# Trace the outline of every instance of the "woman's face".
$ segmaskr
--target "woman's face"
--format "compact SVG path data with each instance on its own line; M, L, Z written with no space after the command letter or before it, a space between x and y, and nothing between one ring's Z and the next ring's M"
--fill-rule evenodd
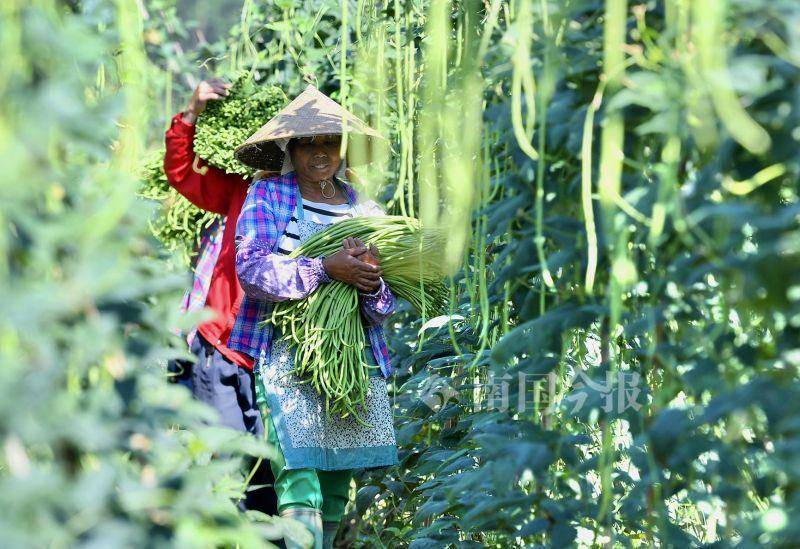
M292 163L297 174L301 179L312 182L317 182L331 179L341 163L340 149L341 135L321 135L312 137L294 138L289 144L289 152Z

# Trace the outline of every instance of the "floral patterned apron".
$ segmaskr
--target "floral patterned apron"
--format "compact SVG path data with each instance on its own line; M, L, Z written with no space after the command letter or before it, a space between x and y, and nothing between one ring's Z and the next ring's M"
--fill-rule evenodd
M285 460L287 469L312 468L324 470L369 469L390 466L397 463L397 450L392 410L385 379L377 367L372 372L362 417L371 427L364 426L352 417L327 417L324 400L309 383L300 383L300 379L292 373L295 348L285 341L281 341L277 328L272 340L272 347L266 360L260 361L257 373L269 413L272 417ZM329 226L303 219L302 200L298 198L296 215L300 242ZM367 338L365 358L371 366L377 364ZM356 213L360 213L359 206L355 205Z

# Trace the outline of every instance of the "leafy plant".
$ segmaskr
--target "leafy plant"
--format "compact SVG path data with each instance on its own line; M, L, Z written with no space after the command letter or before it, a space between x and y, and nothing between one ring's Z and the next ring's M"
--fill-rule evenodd
M208 18L208 35L226 38L196 46L202 23L185 20L187 2L154 0L115 8L93 2L3 3L0 123L0 149L9 181L1 200L4 322L0 327L0 531L9 545L245 545L278 534L281 523L263 517L266 533L236 514L226 496L241 491L233 460L209 461L210 452L268 455L268 448L201 428L205 412L183 392L164 386L155 362L176 352L164 341L183 281L167 276L147 247L144 206L134 200L131 173L140 160L143 112L166 119L202 70L243 69L295 96L310 81L384 132L391 147L372 181L395 214L432 216L452 230L447 262L464 247L462 267L451 283L450 314L432 320L404 307L388 325L392 360L400 369L391 386L401 458L398 468L361 474L340 542L356 547L666 546L798 546L798 333L800 268L797 130L800 125L795 0L661 1L371 2L215 2L230 19ZM164 71L151 81L164 105L144 107L140 63L129 62L142 9L148 55Z
M245 517L235 506L245 492L243 467L249 460L272 455L272 449L262 441L211 425L215 412L193 400L186 389L167 383L162 363L171 357L186 357L185 345L168 335L177 322L178 302L187 279L169 272L150 244L147 231L148 205L137 197L136 169L140 162L151 113L147 85L150 67L142 48L140 11L135 3L71 3L47 0L29 3L3 3L0 12L4 52L13 62L0 65L0 133L16 137L0 140L0 153L11 185L2 185L0 294L5 314L0 330L0 537L5 547L233 546L268 547L294 524L275 517Z
M194 152L209 164L228 173L242 174L243 178L253 175L253 170L238 162L233 155L233 150L276 114L286 103L286 96L279 87L258 85L249 73L237 75L225 100L210 101L195 125ZM170 252L178 250L187 266L197 250L204 232L222 219L221 215L199 209L169 185L163 167L165 150L161 148L148 156L142 169L142 196L160 202L160 209L151 222L151 232Z
M281 110L287 103L286 96L279 86L258 84L250 74L244 73L234 79L228 95L224 100L209 101L206 108L198 119L194 141L195 153L212 165L226 172L253 176L254 170L234 159L233 150L241 144Z

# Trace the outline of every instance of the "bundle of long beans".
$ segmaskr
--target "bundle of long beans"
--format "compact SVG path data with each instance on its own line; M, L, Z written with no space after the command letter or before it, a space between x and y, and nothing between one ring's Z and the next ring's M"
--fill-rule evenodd
M347 417L350 413L363 424L359 410L364 404L369 386L369 366L364 360L365 332L361 318L358 293L356 287L337 281L320 287L305 299L277 303L267 321L280 329L283 337L296 347L293 373L305 382L310 383L325 400L327 413ZM443 281L444 275L440 254L446 241L442 231L422 230L418 220L399 216L361 217L341 221L311 237L293 252L290 256L328 256L341 248L343 240L348 237L360 238L366 245L373 244L379 249L384 280L396 296L406 300L418 310L431 314L445 310L447 294Z

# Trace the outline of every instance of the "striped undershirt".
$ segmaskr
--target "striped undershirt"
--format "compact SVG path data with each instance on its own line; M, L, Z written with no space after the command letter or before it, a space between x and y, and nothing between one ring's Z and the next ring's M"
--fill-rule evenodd
M311 201L302 198L304 220L311 221L316 223L325 225L337 222L343 219L351 218L355 216L355 208L347 203L336 205ZM290 253L300 245L300 237L297 224L298 220L295 214L293 214L278 245L277 252L286 255Z

